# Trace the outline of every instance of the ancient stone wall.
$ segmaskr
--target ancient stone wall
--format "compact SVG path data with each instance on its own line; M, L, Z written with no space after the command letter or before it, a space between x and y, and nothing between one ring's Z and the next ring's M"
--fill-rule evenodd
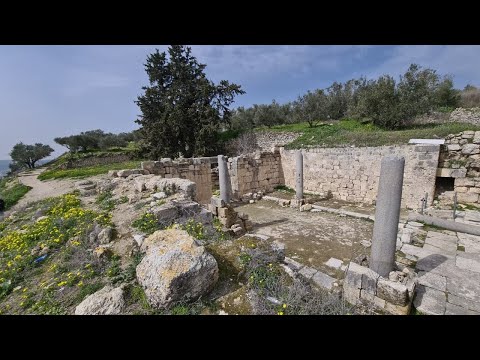
M275 186L284 184L283 173L281 163L280 153L278 149L273 152L263 152L257 151L256 153L230 158L228 160L228 167L232 188L232 197L238 199L244 194L260 190L265 191L273 191Z
M237 156L254 152L258 150L265 151L271 151L276 146L284 146L298 138L302 133L288 132L276 132L266 130L268 131L250 131L245 133L234 139L228 141L225 146L226 152L228 156Z
M218 187L218 175L214 175L217 165L217 157L205 157L201 158L190 158L173 160L169 158L166 158L159 161L148 161L142 162L142 169L147 170L152 174L160 175L166 178L179 178L191 180L196 183L196 201L203 204L209 203L211 197L215 179Z
M458 108L453 111L450 115L450 121L455 122L469 123L473 124L478 125L480 124L480 108L478 107L476 108Z
M458 134L450 135L446 137L445 144L442 148L440 155L438 172L436 176L454 178L454 189L450 191L445 191L439 195L439 200L449 203L453 202L454 193L457 192L457 200L461 203L479 203L480 185L480 131L465 131Z
M366 147L358 148L319 148L304 150L304 190L326 196L330 192L334 199L371 204L376 200L381 159L385 156L390 155L405 156L405 167L402 200L402 207L416 209L420 207L421 200L427 192L430 204L433 199L440 146L436 145L404 145L399 146ZM295 188L295 151L281 149L281 163L286 187Z

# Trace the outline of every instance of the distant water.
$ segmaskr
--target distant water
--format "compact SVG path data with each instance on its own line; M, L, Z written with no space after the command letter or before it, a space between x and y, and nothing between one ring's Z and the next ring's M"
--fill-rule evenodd
M0 160L0 178L6 175L9 171L9 165L11 161L12 160ZM39 166L51 160L39 160L36 165L37 166Z
M9 169L9 165L11 161L9 160L0 160L0 177L2 177L6 175L8 173Z

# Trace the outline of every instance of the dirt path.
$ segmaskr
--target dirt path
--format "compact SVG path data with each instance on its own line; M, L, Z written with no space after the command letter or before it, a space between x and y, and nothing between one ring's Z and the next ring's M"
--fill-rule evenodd
M12 207L11 211L17 210L28 203L44 199L45 198L59 196L74 190L74 180L54 180L42 181L37 178L45 169L38 169L31 172L21 174L17 177L22 184L32 187L32 188L16 205Z

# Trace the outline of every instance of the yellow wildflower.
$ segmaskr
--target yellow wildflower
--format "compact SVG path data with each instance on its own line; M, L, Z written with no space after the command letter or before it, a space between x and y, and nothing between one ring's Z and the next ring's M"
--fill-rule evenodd
M284 310L287 306L287 304L283 304L282 308L283 306Z
M279 315L284 315L283 311L279 311L278 314Z

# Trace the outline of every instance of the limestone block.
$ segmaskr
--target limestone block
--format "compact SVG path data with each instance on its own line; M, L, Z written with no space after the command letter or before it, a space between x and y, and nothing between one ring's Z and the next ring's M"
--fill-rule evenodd
M390 304L405 306L408 300L408 296L407 287L401 283L395 282L382 278L380 278L377 283L377 296L387 301L387 303L392 303Z

